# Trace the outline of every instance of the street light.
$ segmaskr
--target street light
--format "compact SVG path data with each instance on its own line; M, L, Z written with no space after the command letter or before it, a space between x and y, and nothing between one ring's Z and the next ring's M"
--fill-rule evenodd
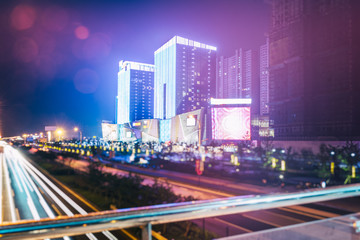
M331 151L330 154L332 157L332 162L330 164L330 171L333 176L335 172L334 173L335 169L335 160L334 155L335 157L335 151Z
M24 134L22 135L24 139L24 143L25 145L28 135L28 134Z
M79 132L80 136L80 143L82 143L82 133L79 129L78 127L74 127L74 130L73 128L74 132Z
M58 134L59 140L60 142L61 136L63 134L63 130L61 129L57 129L56 132Z

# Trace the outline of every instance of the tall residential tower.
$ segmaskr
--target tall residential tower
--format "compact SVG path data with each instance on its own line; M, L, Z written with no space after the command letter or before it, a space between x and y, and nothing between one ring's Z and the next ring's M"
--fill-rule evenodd
M275 132L275 138L279 140L314 140L318 139L343 140L360 139L360 76L360 29L358 25L360 21L360 1L354 0L327 0L321 1L299 0L294 1L272 0L272 22L269 36L270 56L269 70L270 112L270 117L273 121Z
M235 55L227 58L221 57L217 60L217 78L216 82L217 86L217 90L216 92L217 98L252 98L252 113L258 114L259 112L260 85L259 80L259 57L257 51L249 50L245 51L241 48L235 51Z
M217 98L240 98L240 91L242 83L243 75L243 59L242 55L243 53L242 49L240 49L235 51L235 55L231 56L232 57L225 58L222 56L218 59L217 64L217 81L216 79L217 85Z

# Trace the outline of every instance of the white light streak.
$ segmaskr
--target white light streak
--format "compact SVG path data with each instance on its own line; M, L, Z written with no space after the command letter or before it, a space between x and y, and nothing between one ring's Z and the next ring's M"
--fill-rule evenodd
M43 174L31 164L23 158L21 157L20 159L24 164L27 169L27 170L42 187L51 197L68 216L74 216L70 209L67 208L60 200L44 183L45 181L47 185L48 185L55 191L69 204L81 214L86 216L87 212L83 209L69 197L54 184ZM108 231L104 231L103 234L111 240L113 240L117 239L115 236ZM97 238L91 233L85 235L92 240L96 240Z
M8 195L8 199L10 204L10 208L11 220L12 222L16 222L17 218L16 220L15 206L14 201L12 197L11 192L10 179L7 164L5 159L3 160L4 166L4 171L6 178L6 186Z
M5 154L1 153L0 154L0 184L1 200L0 198L1 202L1 206L2 205L0 209L0 224L2 224L3 220L3 215L2 211L3 207L2 208L3 204L3 194L2 196L3 190L3 160L4 162L3 157L4 159L3 155ZM0 141L0 146L2 147L1 143Z

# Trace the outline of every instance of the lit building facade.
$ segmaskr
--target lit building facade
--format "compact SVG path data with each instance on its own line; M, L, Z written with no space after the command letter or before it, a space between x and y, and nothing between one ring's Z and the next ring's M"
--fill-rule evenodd
M156 69L155 74L154 92L155 100L154 117L161 119L168 119L180 114L196 110L202 108L208 108L210 98L216 96L216 47L215 47L177 36L175 36L161 47L154 52L154 60Z
M217 87L217 98L240 98L240 89L242 88L243 70L243 60L242 53L243 53L242 49L236 50L234 55L228 58L220 57L217 62L217 81L216 79Z
M251 107L252 131L253 135L252 136L253 139L258 139L258 122L260 111L260 78L259 55L258 51L250 50L245 50L241 49L236 50L234 55L228 58L220 57L217 61L216 83L217 85L217 98L223 98L227 99L236 98L247 98L252 99Z
M258 113L259 97L260 86L259 85L259 58L258 51L237 49L234 55L228 58L220 57L217 61L216 83L217 87L217 91L216 92L217 98L251 98L253 102L254 113Z
M117 111L117 124L122 124L144 119L152 119L154 116L154 73L155 69L154 65L134 62L126 61L120 61L119 65L118 82Z

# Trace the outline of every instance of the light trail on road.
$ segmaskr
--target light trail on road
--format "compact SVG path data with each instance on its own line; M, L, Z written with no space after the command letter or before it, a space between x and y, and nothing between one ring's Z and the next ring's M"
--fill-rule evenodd
M10 221L13 222L14 222L17 220L16 215L14 199L13 200L12 194L10 180L8 168L7 164L3 156L2 162L1 164L5 166L3 166L5 181L3 182L6 182L5 186L7 194L8 201L10 206L7 208L5 209L10 209L10 213L11 217ZM2 206L5 201L4 196L2 196ZM1 208L4 209L4 206Z
M79 213L83 215L88 213L76 203L35 167L30 163L15 149L1 141L0 145L4 147L3 160L1 160L1 188L5 187L9 204L9 208L11 213L11 223L21 219L29 219L39 220L42 218L56 218L51 202L46 201L45 196L52 201L68 216L73 216ZM102 233L108 240L115 240L117 239L110 231L103 231ZM86 236L91 240L97 240L98 238L92 233L87 233ZM2 215L6 206L4 206L4 196L2 196L2 206L1 211ZM72 207L77 212L73 212L66 204ZM70 240L70 238L64 235L63 240ZM16 216L16 209L19 209L19 217ZM12 196L12 192L14 192L14 196ZM3 181L3 175L5 181Z
M254 186L247 184L242 184L232 183L229 181L215 180L208 177L202 177L202 183L207 182L198 186L198 177L193 175L182 173L163 170L157 171L106 161L102 161L107 164L112 164L112 166L104 166L101 170L105 173L109 173L123 177L129 176L129 173L138 175L144 180L142 184L151 186L155 181L165 184L169 184L173 191L178 194L183 194L190 193L197 196L197 198L202 200L209 199L213 199L221 197L236 197L239 190L247 192L255 189L254 194L258 195L259 192L264 193L268 190L268 193L273 192L280 189L272 187L268 189L264 187ZM330 216L327 212L323 212L318 216L314 216L313 212L318 210L301 207L301 211L297 210L294 212L296 207L290 206L281 210L281 214L272 212L273 210L264 210L240 216L222 216L206 219L209 230L220 235L231 229L232 232L235 231L251 232L260 229L264 226L269 227L277 227L307 221L312 221ZM81 160L72 159L71 165L67 162L61 162L78 170L85 171L89 163ZM228 191L224 191L216 187L223 182L222 186L226 187ZM192 221L201 227L203 220L194 220ZM270 219L265 220L260 217L263 214ZM215 189L211 188L210 183L214 183ZM333 214L332 216L340 216L337 214ZM221 224L223 230L219 230ZM193 179L193 184L189 181ZM247 224L251 222L255 224ZM240 222L238 218L242 219ZM306 220L300 220L306 218ZM256 189L258 187L261 189Z

